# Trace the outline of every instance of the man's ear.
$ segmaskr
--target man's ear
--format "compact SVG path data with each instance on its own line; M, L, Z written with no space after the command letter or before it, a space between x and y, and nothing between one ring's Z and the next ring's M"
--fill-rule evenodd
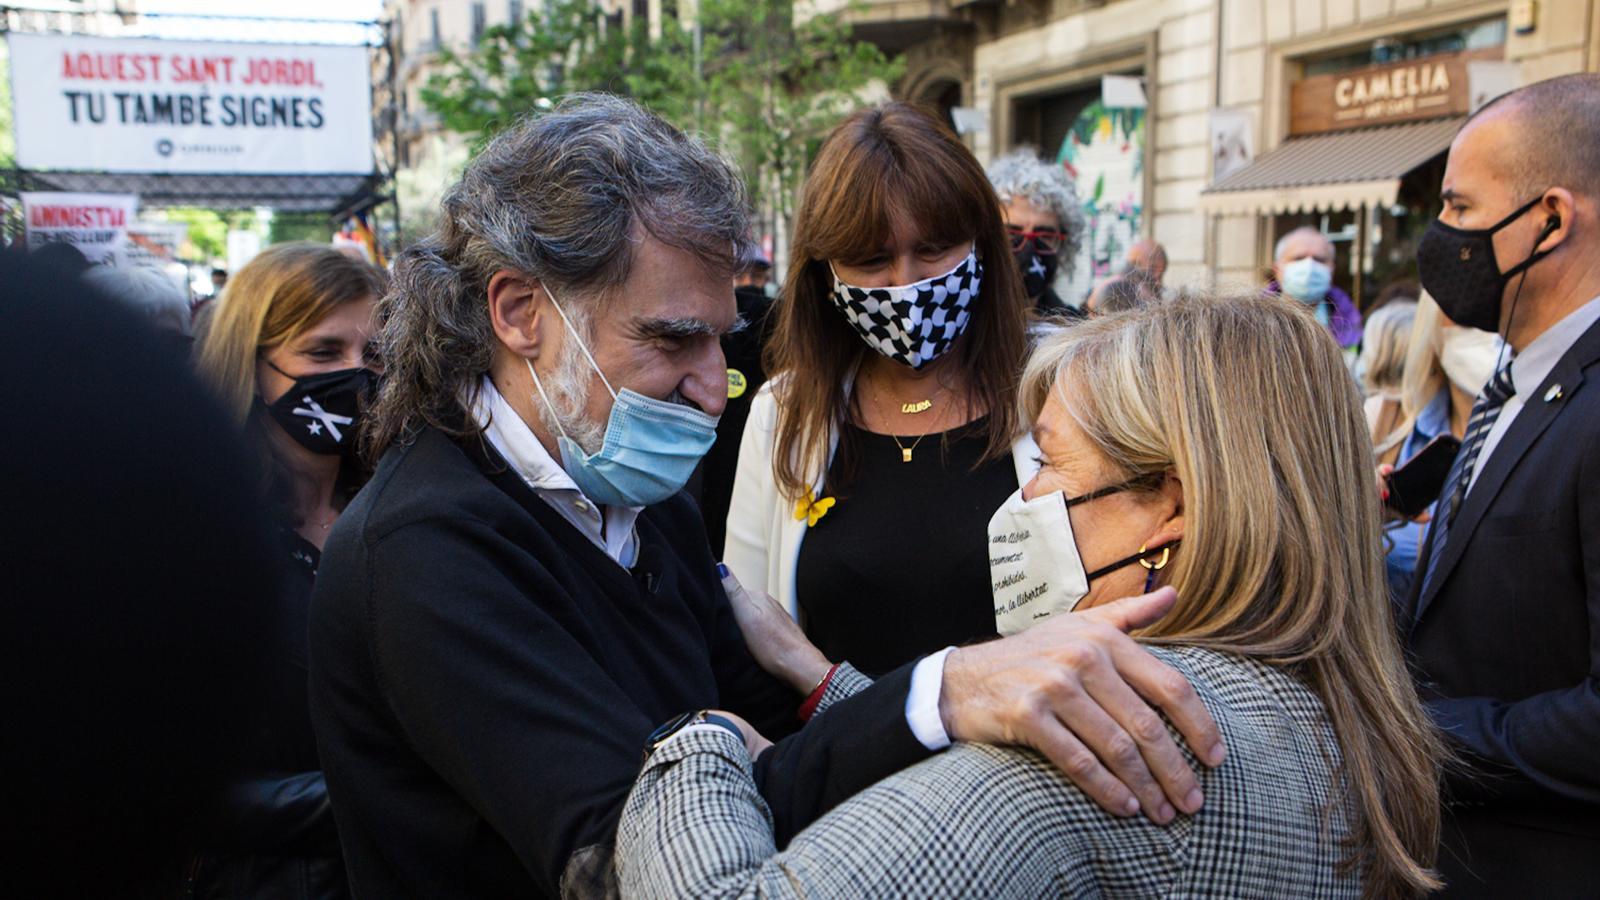
M1546 213L1546 219L1540 233L1540 239L1533 252L1555 248L1568 238L1576 214L1575 199L1570 191L1564 188L1556 187L1546 192L1537 208Z
M536 359L541 349L541 326L549 311L548 296L540 283L512 270L502 269L491 275L486 292L490 322L497 339L512 352L527 359Z

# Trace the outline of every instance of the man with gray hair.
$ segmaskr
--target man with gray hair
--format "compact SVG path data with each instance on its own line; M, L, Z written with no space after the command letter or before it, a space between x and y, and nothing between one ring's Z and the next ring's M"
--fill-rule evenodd
M1086 223L1072 180L1061 166L1048 165L1030 148L1021 148L995 160L986 171L1001 203L1013 254L1031 304L1041 315L1069 319L1081 318L1084 312L1066 303L1053 289L1058 274L1064 267L1069 273L1075 262Z
M751 742L756 728L779 740L755 762L756 778L782 841L853 792L960 739L1025 741L1055 759L1108 808L1165 821L1199 806L1198 781L1144 697L1164 711L1208 764L1221 762L1221 740L1190 687L1119 631L1154 620L1172 603L1170 592L1122 601L1002 641L925 658L870 684L846 664L831 665L768 597L745 594L712 557L695 505L680 490L709 444L729 390L719 339L737 325L732 279L749 225L740 178L723 160L650 113L620 99L586 94L495 137L445 195L439 232L401 254L379 311L386 375L368 422L378 470L333 527L321 560L310 623L311 714L355 894L442 898L605 894L615 891L610 845L642 751L685 729L724 728Z
M1350 296L1332 282L1332 274L1336 257L1333 242L1314 226L1302 226L1289 231L1279 239L1274 248L1273 276L1266 288L1266 292L1280 294L1312 308L1318 320L1344 349L1353 352L1362 337L1362 317Z

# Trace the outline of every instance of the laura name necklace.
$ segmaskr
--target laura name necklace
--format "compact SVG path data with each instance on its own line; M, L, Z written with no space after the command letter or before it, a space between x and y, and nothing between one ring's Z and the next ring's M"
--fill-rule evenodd
M922 401L900 403L900 413L908 415L918 415L932 409L934 400L946 392L948 388L941 383L938 389ZM927 437L927 432L920 435L908 446L904 445L891 430L889 435L900 451L902 464L912 462L914 449ZM883 409L880 402L879 408L882 415ZM886 421L889 416L885 415Z

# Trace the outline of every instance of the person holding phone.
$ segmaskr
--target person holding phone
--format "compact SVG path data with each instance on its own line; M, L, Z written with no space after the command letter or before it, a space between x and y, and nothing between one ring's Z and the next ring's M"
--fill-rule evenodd
M1379 465L1414 473L1410 479L1398 474L1406 501L1415 501L1420 490L1430 497L1422 509L1396 509L1401 500L1390 487L1389 508L1395 515L1384 528L1387 574L1392 598L1402 598L1410 587L1421 538L1454 453L1442 439L1448 435L1458 442L1464 435L1474 398L1493 372L1503 344L1494 333L1454 324L1431 297L1423 293L1417 305L1398 397L1373 396L1366 405ZM1420 459L1417 464L1441 476L1417 478L1421 471L1407 465L1435 441L1441 441L1429 455L1443 458L1443 467Z

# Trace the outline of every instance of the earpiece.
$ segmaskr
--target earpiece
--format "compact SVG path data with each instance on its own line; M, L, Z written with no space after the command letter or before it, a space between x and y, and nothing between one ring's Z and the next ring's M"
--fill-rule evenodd
M1538 239L1540 243L1562 225L1559 215L1552 215L1547 220Z

